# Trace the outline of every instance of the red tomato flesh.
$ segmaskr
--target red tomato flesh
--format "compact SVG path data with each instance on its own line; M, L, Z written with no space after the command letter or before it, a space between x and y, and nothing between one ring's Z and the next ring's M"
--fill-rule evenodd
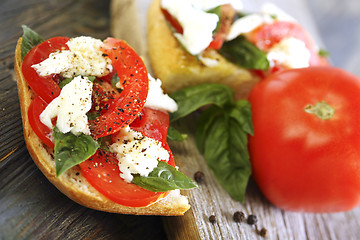
M68 49L66 42L70 39L66 37L55 37L41 43L35 47L31 49L25 57L22 63L22 72L27 82L30 86L33 91L38 95L47 103L49 103L55 98L59 95L61 90L58 85L53 79L53 76L42 77L37 73L35 69L30 66L37 64L48 58L50 54L59 50L63 50Z
M41 140L43 142L49 147L53 149L54 147L54 143L52 142L51 135L51 129L50 129L40 121L40 114L44 111L47 105L47 103L38 96L36 96L32 101L29 107L28 112L28 117L31 127L35 133Z
M220 25L219 29L213 36L213 41L209 44L208 48L219 50L222 46L224 42L232 24L236 13L235 9L229 4L226 4L221 6Z
M103 52L110 58L122 85L123 89L118 99L113 102L108 111L96 119L90 122L92 133L95 139L109 135L110 135L129 125L137 116L137 115L142 109L147 97L148 89L148 74L144 63L134 50L124 41L112 38L107 38L104 42Z
M325 57L319 56L318 51L315 44L313 40L307 32L298 24L294 22L276 21L271 24L265 24L260 26L246 36L248 40L257 46L261 50L266 52L270 50L274 45L278 43L283 39L289 37L293 37L298 39L304 41L306 46L311 53L310 66L326 66L330 64Z
M146 206L166 196L169 192L157 192L157 193L146 190L136 185L125 182L120 176L120 172L115 154L99 150L98 149L97 153L88 160L80 164L82 173L89 182L101 193L113 201L122 205L134 207L141 207ZM173 157L166 141L167 130L169 119L168 113L148 108L144 108L139 118L134 121L132 129L140 132L146 136L161 141L164 147L169 151L170 157L168 163L173 166L175 166Z
M339 69L330 67L311 67L307 68L287 70L274 74L257 84L251 92L249 97L252 107L254 131L254 136L249 138L249 150L253 177L264 195L274 204L283 209L293 211L324 212L344 211L352 209L360 204L360 91L360 79L356 76ZM335 109L334 115L329 119L322 119L303 110L310 104L312 105L324 101Z
M173 28L174 28L175 32L182 34L183 34L183 29L181 25L177 20L177 19L170 14L166 9L161 8L161 10L165 18Z

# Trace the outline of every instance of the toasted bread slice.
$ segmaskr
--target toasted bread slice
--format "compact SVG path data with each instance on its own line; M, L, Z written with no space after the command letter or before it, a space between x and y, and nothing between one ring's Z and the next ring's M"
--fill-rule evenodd
M174 36L168 24L161 11L160 4L160 0L154 0L150 6L147 18L147 45L150 62L154 75L162 80L162 87L167 93L171 93L182 88L208 82L220 83L225 84L233 88L235 92L235 97L238 99L247 97L249 92L254 85L259 81L259 77L254 76L250 71L235 65L229 62L216 51L212 50L205 50L203 57L217 62L217 64L210 66L205 65L194 56L185 51Z
M74 201L86 207L102 211L125 214L144 215L183 215L190 207L187 198L181 195L179 190L172 191L164 198L146 207L129 207L118 204L110 200L97 191L82 175L79 167L76 166L68 170L59 177L56 177L55 163L53 155L53 150L49 148L39 139L30 126L27 112L31 102L35 95L24 78L21 68L21 37L17 45L15 53L15 69L17 76L17 84L24 132L24 136L28 150L33 160L41 171L49 180L53 184L64 194Z

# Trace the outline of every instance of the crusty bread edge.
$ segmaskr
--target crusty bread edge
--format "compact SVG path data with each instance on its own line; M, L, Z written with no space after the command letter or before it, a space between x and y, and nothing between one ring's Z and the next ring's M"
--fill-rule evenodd
M140 215L155 215L172 216L183 215L190 207L187 197L181 195L179 190L171 191L168 196L146 207L128 207L113 202L101 194L91 186L81 174L77 165L59 177L56 177L55 164L53 158L53 151L44 145L31 128L29 121L27 112L31 102L35 95L25 80L21 70L21 37L18 41L15 52L15 70L17 77L18 92L22 118L24 137L29 153L37 166L51 183L55 186L64 194L74 201L86 207L97 210L116 213Z
M205 50L202 55L206 59L216 60L217 64L211 66L207 66L202 62L198 60L196 56L190 55L180 44L174 35L161 11L161 0L152 0L147 15L147 48L149 55L150 64L154 74L157 78L161 79L164 91L168 93L172 93L183 88L204 83L220 83L228 86L232 88L236 99L246 99L254 86L261 78L249 70L241 67L229 61L216 51L211 49Z

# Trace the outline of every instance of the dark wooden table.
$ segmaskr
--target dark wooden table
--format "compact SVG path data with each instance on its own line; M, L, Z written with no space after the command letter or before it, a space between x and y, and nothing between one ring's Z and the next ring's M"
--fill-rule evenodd
M0 0L0 160L0 227L0 240L5 239L167 239L161 217L153 217L131 216L105 213L85 208L70 200L53 187L35 166L27 151L23 138L20 110L13 68L14 51L17 39L22 35L21 25L25 24L37 31L46 38L57 35L71 36L88 35L102 39L109 36L109 0L49 0ZM330 51L334 64L360 75L360 60L357 56L359 52L360 3L356 0L308 0L307 4L313 15L323 41L326 48ZM334 233L332 229L327 229L322 223L326 221L327 215L306 215L309 224L313 223L318 224L319 229L330 239L341 239L341 236L354 236L359 233L360 217L356 215L357 211L351 213L349 227L344 227L344 231L351 232L350 235ZM279 213L284 219L285 226L288 219L296 219L296 214ZM336 215L340 225L346 226L346 215ZM302 236L311 240L312 232ZM316 230L313 226L307 226L311 229Z

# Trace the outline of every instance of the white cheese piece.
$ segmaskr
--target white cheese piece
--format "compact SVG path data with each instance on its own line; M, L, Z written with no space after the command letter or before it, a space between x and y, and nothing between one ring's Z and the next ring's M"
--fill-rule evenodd
M99 48L103 45L102 41L91 37L82 36L70 39L67 43L69 50L61 50L50 54L46 60L32 66L40 76L47 76L53 74L59 74L66 78L72 78L79 75L88 76L94 76L99 77L107 75L112 69L111 60L108 58L103 56L103 52Z
M161 7L167 10L170 14L176 18L181 25L183 29L183 34L175 33L175 36L180 42L187 50L190 54L195 55L200 53L207 48L212 41L213 40L212 36L213 31L216 29L219 18L216 14L207 13L200 9L195 8L192 0L163 0L161 3Z
M311 54L307 48L304 42L300 40L293 37L283 38L278 44L276 44L269 50L267 54L267 58L272 66L275 63L280 64L289 68L301 68L308 67L309 65Z
M160 79L155 79L149 74L148 73L149 81L149 90L145 106L146 107L152 108L169 112L173 112L177 111L178 107L175 101L166 94L164 94L162 89L161 86L162 83Z
M295 19L284 11L278 7L274 4L270 3L264 3L261 7L261 13L264 15L273 16L279 21L296 22L296 19Z
M133 178L132 174L138 174L145 177L158 165L158 160L164 160L168 161L170 156L167 150L163 148L161 143L151 138L145 137L140 133L130 129L131 128L127 127L122 129L117 136L117 141L110 146L111 151L115 152L118 160L118 164L120 171L120 177L126 181L130 183Z
M40 115L40 119L42 123L52 129L53 125L51 121L52 118L57 117L57 121L56 125L62 133L72 132L74 135L78 135L82 133L90 135L90 131L88 123L88 119L86 113L91 109L92 83L87 77L76 77L69 83L62 88L60 95L51 102Z
M241 0L192 0L192 3L195 8L200 9L204 11L207 11L215 8L219 6L227 4L231 4L234 8L237 11L241 11L243 8L243 4Z
M250 14L240 18L235 21L230 28L229 32L226 38L227 41L233 40L238 36L242 34L246 34L251 32L261 25L266 24L270 24L275 21L279 21L296 22L296 20L275 5L270 3L262 4L261 12L258 14Z
M205 66L210 67L214 67L218 65L219 61L220 60L212 58L206 57L205 58L202 54L201 56L200 54L199 59Z
M234 39L239 36L239 35L248 33L265 23L264 16L260 14L251 14L246 16L245 16L236 20L231 26L228 34L226 38L227 42Z

